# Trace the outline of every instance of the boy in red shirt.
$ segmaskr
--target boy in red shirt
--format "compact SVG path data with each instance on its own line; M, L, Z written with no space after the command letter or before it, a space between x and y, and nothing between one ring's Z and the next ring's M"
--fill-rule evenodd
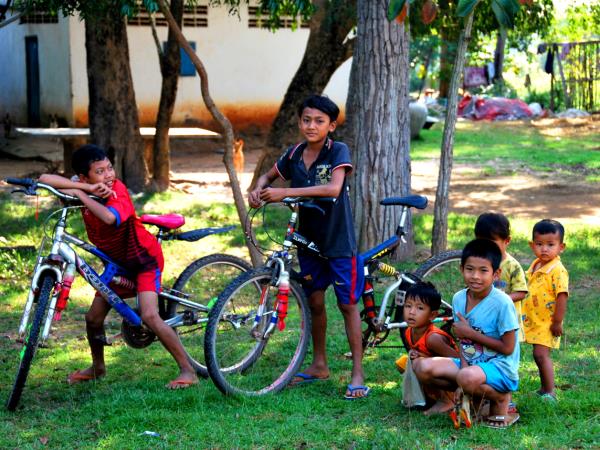
M58 175L48 174L42 175L39 180L79 199L85 207L82 211L83 218L90 241L123 267L135 275L136 286L142 320L156 335L178 364L180 371L180 375L165 386L170 389L186 388L198 382L195 371L187 359L185 352L176 334L158 315L158 294L161 284L161 274L164 264L161 247L153 235L146 230L135 212L134 207L126 187L121 181L115 178L115 172L104 150L96 145L85 145L77 150L72 157L72 164L74 171L79 176L79 181L73 181ZM69 385L102 377L106 374L104 355L105 336L104 321L111 307L97 292L86 316L86 330L92 356L92 366L86 369L73 372L67 378ZM108 200L103 204L90 198L89 193ZM119 295L123 294L122 290L116 290Z

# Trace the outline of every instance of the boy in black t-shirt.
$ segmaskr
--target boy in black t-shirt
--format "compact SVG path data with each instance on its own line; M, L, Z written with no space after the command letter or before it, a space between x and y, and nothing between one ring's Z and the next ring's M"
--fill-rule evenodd
M324 258L316 257L300 251L298 255L302 274L305 280L304 289L309 300L312 318L312 332L314 355L312 364L302 372L297 374L289 385L299 385L329 378L329 371L326 354L326 335L327 319L325 307L325 291L329 285L333 284L339 307L343 315L348 339L353 357L352 377L345 394L346 400L366 397L371 389L364 385L364 375L362 365L362 342L360 318L357 303L363 288L363 269L357 262L357 249L346 177L352 170L349 148L343 143L333 141L328 135L336 129L339 109L328 97L313 95L306 99L298 109L299 128L306 141L290 147L269 171L260 177L255 188L249 195L249 202L252 207L258 207L264 202L277 202L288 196L323 197L334 197L337 201L318 203L325 213L312 208L300 208L299 233L317 244ZM275 188L267 186L278 177L291 181L291 188Z

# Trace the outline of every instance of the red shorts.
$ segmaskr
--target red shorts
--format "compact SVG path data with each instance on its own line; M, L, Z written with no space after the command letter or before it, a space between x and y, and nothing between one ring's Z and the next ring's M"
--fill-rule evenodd
M162 272L164 265L164 260L161 252L157 257L158 268L148 271L138 273L134 279L130 280L135 282L136 286L135 290L129 289L113 282L108 285L120 298L130 298L135 297L137 293L149 291L159 293L161 290L161 284ZM101 295L96 291L96 297L101 297Z

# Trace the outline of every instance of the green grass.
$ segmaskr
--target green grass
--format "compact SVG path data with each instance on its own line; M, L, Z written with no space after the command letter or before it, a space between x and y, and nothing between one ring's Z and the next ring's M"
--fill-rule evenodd
M560 402L555 406L541 402L533 393L540 385L530 346L522 345L521 386L514 396L522 416L519 424L507 430L493 430L482 427L454 430L449 418L441 416L427 418L401 406L401 378L394 368L394 361L404 350L380 348L369 352L364 359L367 383L373 389L368 400L349 402L342 399L350 374L350 362L342 355L348 350L341 317L329 293L328 351L332 375L330 380L286 391L273 397L235 399L223 397L208 379L191 389L168 392L163 386L177 374L174 362L157 342L142 350L129 349L121 340L106 349L108 373L104 380L68 387L65 382L66 374L89 364L89 352L84 335L84 316L93 292L77 278L69 306L54 329L49 348L38 349L22 399L22 408L12 414L0 408L0 448L319 448L598 448L600 444L600 263L600 228L577 224L575 220L567 226L567 248L562 258L570 273L571 289L562 348L553 353ZM589 138L557 148L533 130L520 137L504 132L500 143L495 134L480 127L457 136L456 161L471 164L481 148L495 147L490 159L501 158L550 170L555 163L567 166L570 160L589 168L598 167L597 152L585 152L592 144ZM0 252L0 401L5 401L12 386L20 347L14 340L34 256L26 252ZM136 198L138 213L178 211L189 217L185 229L237 223L232 205L197 203L192 196L170 193ZM209 237L193 244L177 242L165 244L165 284L171 284L179 272L194 259L219 251L247 256L239 227L235 232ZM52 206L46 201L40 202L40 221L34 220L35 202L0 197L3 245L37 245L41 236L42 219ZM527 244L533 221L510 218L514 236L509 250L526 268L533 258ZM475 216L452 214L449 218L449 247L459 248L471 239ZM415 220L415 240L419 249L429 248L432 224L431 215L416 215ZM429 133L415 145L414 159L436 157L439 148ZM285 210L275 209L265 218L272 228L271 236L278 236ZM109 315L109 328L116 332L120 321ZM263 231L257 237L266 247L269 238ZM547 148L553 148L560 161L548 155ZM144 435L144 431L158 432L160 437ZM82 233L82 224L76 221L74 229Z
M563 259L571 274L572 291L566 321L566 345L554 355L560 402L555 406L541 403L533 393L538 387L538 375L527 345L523 345L521 389L514 395L522 415L519 425L502 432L481 427L456 431L445 416L426 418L401 406L401 378L394 369L393 361L403 350L381 348L370 352L365 359L366 378L373 391L366 401L348 402L341 398L349 379L350 362L342 356L347 349L341 318L330 297L329 350L332 378L328 381L286 391L276 396L254 399L224 398L209 381L204 381L196 388L171 393L162 386L176 374L175 364L159 344L140 350L129 349L120 341L107 348L108 376L102 381L68 387L64 381L68 372L88 365L89 357L83 330L83 318L91 293L79 283L75 288L72 302L56 328L51 346L38 351L22 399L23 407L13 414L0 410L0 448L170 448L175 447L260 448L393 448L408 447L445 448L506 448L541 448L596 447L600 441L600 375L598 309L600 265L597 257L600 238L600 229L574 226L567 230L567 249ZM23 284L1 285L0 320L0 392L4 400L11 387L17 363L18 345L12 341L24 296L27 274L16 269L12 275ZM193 212L195 225L233 221L233 211L220 205L189 206L186 212ZM530 222L513 219L514 236L510 251L526 266L532 259L526 243ZM475 217L451 215L449 223L451 247L460 247L469 238ZM415 219L418 245L426 245L431 227L431 216L419 216ZM243 249L231 246L230 239L215 240L201 254L229 249L243 255ZM178 260L190 261L198 256L195 251L181 248L175 252ZM39 221L20 228L23 234L36 236ZM144 203L159 206L174 199L158 200L155 196ZM15 231L11 235L15 241L30 242ZM156 431L161 437L139 435L145 431Z
M600 152L597 151L600 140L592 133L582 133L571 136L551 136L543 134L539 129L532 126L525 126L521 123L501 122L487 123L459 122L455 138L454 159L457 164L492 165L499 166L506 171L513 171L526 167L532 170L549 172L561 169L570 172L589 171L598 177L600 169ZM439 125L431 130L421 133L421 138L412 142L411 157L416 160L439 158L441 138L443 127ZM487 166L486 171L495 170Z

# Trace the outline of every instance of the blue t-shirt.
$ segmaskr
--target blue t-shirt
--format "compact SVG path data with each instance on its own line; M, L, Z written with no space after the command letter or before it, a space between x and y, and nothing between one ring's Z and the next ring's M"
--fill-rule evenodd
M453 308L454 320L458 321L457 313L461 314L469 323L472 328L485 335L499 340L506 332L519 329L519 326L514 305L510 297L499 289L493 287L489 294L466 314L467 296L467 289L463 289L454 295L452 304ZM462 340L461 349L469 366L484 362L488 362L493 364L510 379L517 381L520 355L520 347L516 339L513 352L509 355L502 354L469 340Z
M314 200L323 209L324 213L314 208L300 208L298 233L317 244L323 257L344 258L355 256L357 248L347 183L345 179L341 191L335 202ZM303 153L307 146L306 142L289 147L276 163L275 167L280 177L285 180L291 180L291 188L309 187L327 184L331 181L333 170L345 170L348 174L352 169L350 152L346 144L327 138L315 162L307 169L302 158Z

